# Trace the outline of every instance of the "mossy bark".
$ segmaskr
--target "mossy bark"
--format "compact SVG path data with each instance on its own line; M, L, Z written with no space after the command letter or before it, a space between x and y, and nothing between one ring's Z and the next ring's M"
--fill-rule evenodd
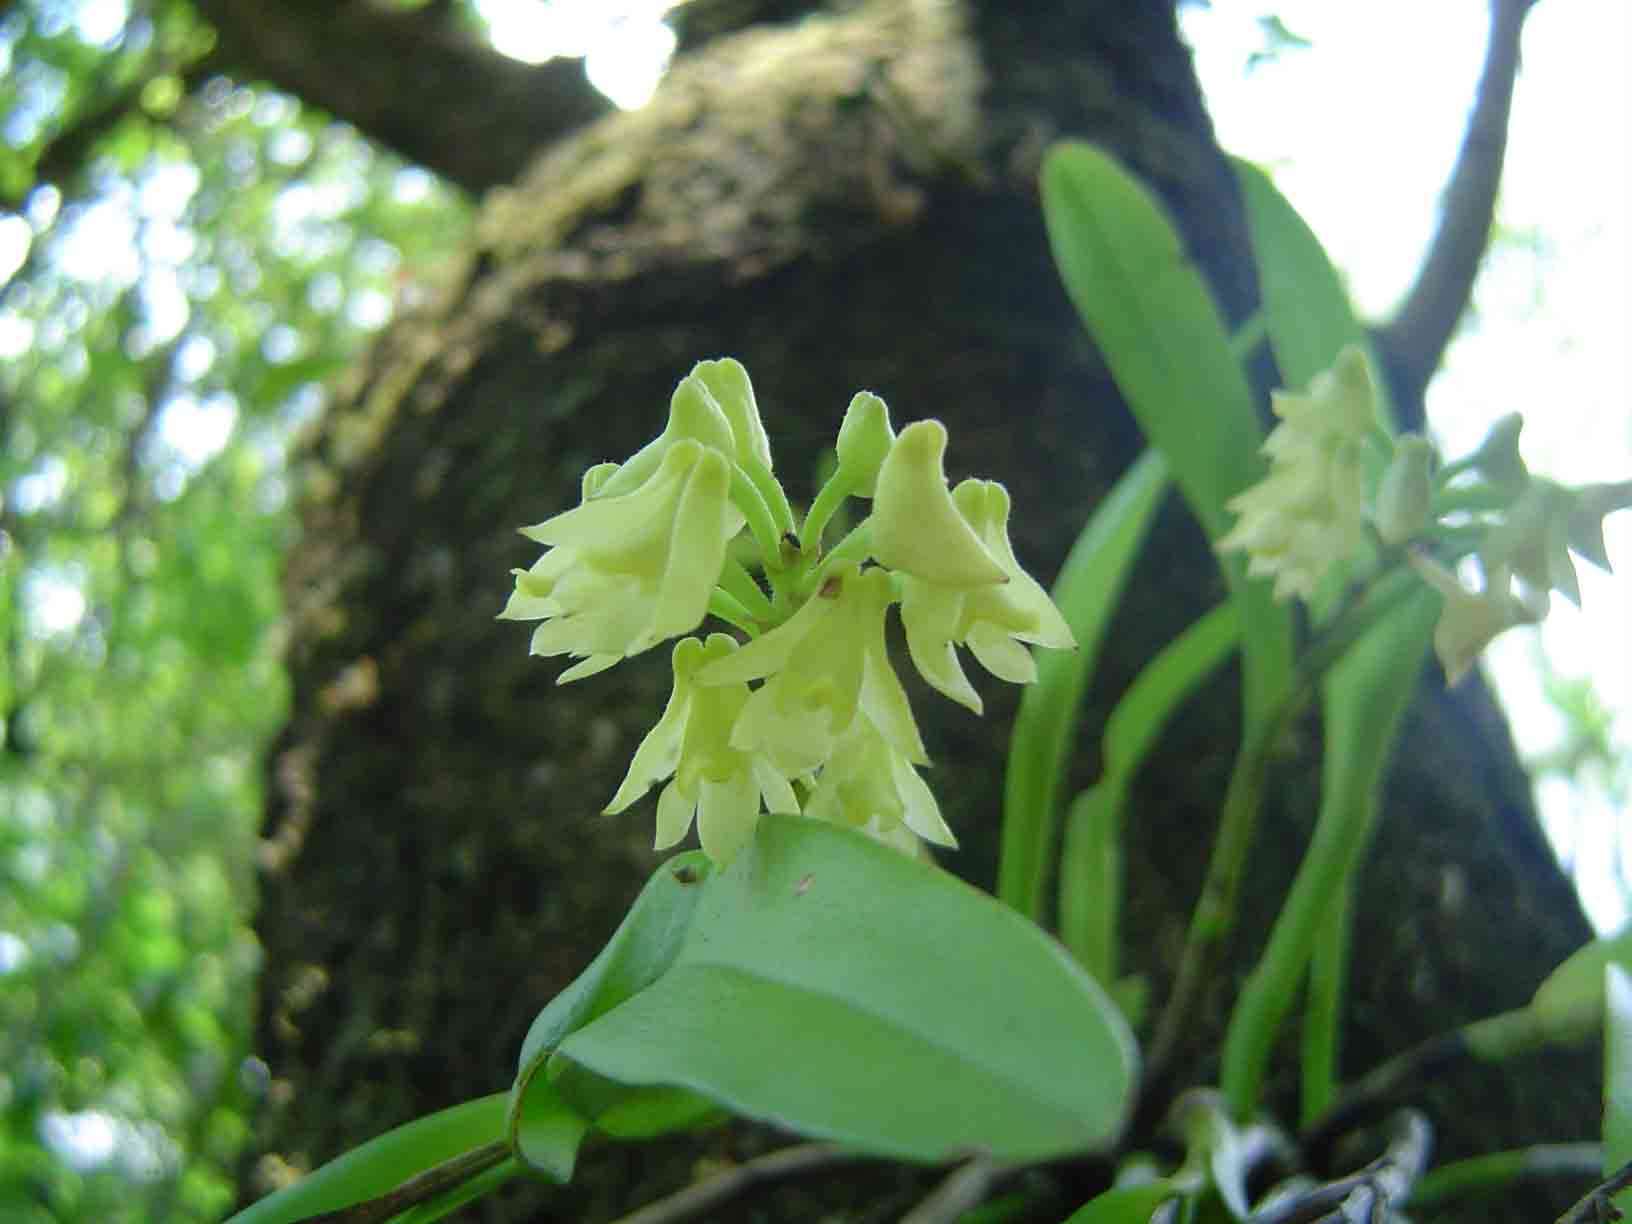
M1052 575L1084 518L1142 443L1051 269L1034 188L1039 152L1056 134L1108 144L1161 192L1232 319L1251 312L1255 291L1240 212L1169 9L1139 2L964 8L927 0L881 0L836 16L714 40L678 64L650 109L600 121L488 199L457 282L379 341L304 452L304 533L287 569L294 713L273 759L259 929L267 952L258 1042L274 1085L261 1121L259 1175L310 1165L407 1118L506 1086L530 1017L590 960L653 865L650 813L598 814L667 693L666 649L564 690L551 684L558 668L527 657L525 628L493 620L517 567L536 553L514 530L572 504L585 466L629 454L658 427L673 384L699 357L734 354L752 371L785 483L804 496L851 392L878 390L900 421L935 414L951 426L950 472L1000 478L1015 492L1017 552L1034 573ZM1449 698L1428 678L1410 718L1358 906L1347 1070L1464 1020L1522 1002L1544 972L1588 934L1572 894L1541 841L1505 727L1480 690ZM1196 890L1237 734L1235 680L1224 675L1188 709L1142 777L1129 829L1127 962L1163 992ZM1424 1092L1446 1155L1591 1133L1597 1101L1590 1058L1463 1072ZM1077 773L1093 777L1097 723L1146 658L1223 594L1205 542L1177 504L1165 509L1118 618L1089 697ZM936 764L930 776L965 847L946 864L988 886L994 877L1003 752L1014 702L991 685L986 718L914 692ZM1232 958L1197 1017L1185 1079L1206 1080L1228 998L1263 936L1313 819L1318 726L1310 725L1266 815ZM698 1142L592 1151L574 1188L528 1192L488 1218L607 1219L686 1180L698 1158L734 1157L768 1141L743 1127ZM814 1218L812 1203L867 1199L897 1214L923 1175L882 1170L774 1207L769 1218ZM1538 1200L1527 1200L1480 1219L1540 1219Z

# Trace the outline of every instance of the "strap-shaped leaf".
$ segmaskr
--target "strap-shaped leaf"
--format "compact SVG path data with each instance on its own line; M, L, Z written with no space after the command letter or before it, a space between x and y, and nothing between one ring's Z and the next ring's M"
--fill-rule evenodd
M1324 912L1348 875L1359 868L1374 826L1380 789L1403 716L1413 695L1438 613L1438 595L1424 587L1416 590L1371 628L1330 672L1324 686L1327 749L1322 764L1321 806L1311 843L1276 920L1266 950L1245 984L1227 1028L1221 1084L1234 1117L1252 1117L1272 1047L1304 977Z
M1042 651L1036 682L1024 691L1012 734L1006 777L998 897L1035 921L1041 921L1048 869L1055 849L1061 789L1075 739L1081 702L1104 632L1167 484L1167 465L1157 450L1150 450L1128 469L1092 515L1069 554L1054 587L1053 597L1076 637L1077 651Z
M383 1196L408 1181L440 1166L449 1169L449 1189L494 1167L491 1159L469 1169L465 1176L455 1178L457 1162L502 1139L509 1094L501 1093L467 1102L400 1126L336 1158L292 1185L262 1199L229 1219L228 1224L290 1224Z
M1604 1014L1605 969L1615 964L1632 974L1632 924L1617 933L1590 941L1564 960L1539 986L1529 1006L1549 1040L1568 1043L1584 1041L1595 1034Z
M1319 372L1329 368L1345 344L1365 342L1365 332L1356 317L1341 278L1314 233L1259 166L1239 158L1231 160L1240 189L1253 245L1266 328L1279 370L1287 387L1304 389Z
M1231 524L1225 502L1261 476L1265 465L1257 452L1262 439L1256 401L1212 296L1158 200L1105 151L1081 142L1061 142L1046 155L1042 175L1044 214L1055 260L1070 295L1147 439L1162 453L1179 488L1210 538L1217 539ZM1241 614L1244 704L1249 723L1267 717L1286 691L1292 660L1292 621L1287 609L1272 602L1266 582L1246 582L1244 562L1235 554L1220 559Z
M1135 774L1174 711L1227 658L1239 640L1238 614L1234 602L1224 604L1201 617L1146 665L1108 717L1101 745L1105 770L1097 782L1073 801L1064 840L1060 886L1060 934L1063 942L1100 982L1111 983L1118 973L1118 920L1121 886L1121 843L1127 794Z
M705 884L685 943L669 972L617 1007L566 1036L550 1062L549 1073L569 1097L577 1068L632 1086L681 1086L736 1112L890 1157L936 1162L977 1150L1001 1160L1034 1161L1108 1145L1122 1128L1134 1083L1136 1054L1117 1009L1057 943L1012 910L940 870L849 830L804 818L763 816L752 846Z
M1148 1224L1159 1206L1176 1195L1177 1191L1166 1179L1136 1185L1115 1187L1098 1195L1069 1217L1065 1224Z
M1230 526L1224 502L1259 476L1264 468L1257 451L1262 437L1252 390L1231 348L1228 330L1197 268L1156 198L1104 150L1085 144L1065 141L1048 152L1042 172L1044 211L1054 256L1068 291L1147 438L1165 455L1175 480L1210 537L1217 538Z

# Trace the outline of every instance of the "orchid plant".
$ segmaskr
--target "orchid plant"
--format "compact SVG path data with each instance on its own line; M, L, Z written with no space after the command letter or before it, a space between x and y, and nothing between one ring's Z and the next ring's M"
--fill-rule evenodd
M699 842L660 865L605 949L533 1022L511 1088L390 1131L234 1217L244 1223L437 1219L517 1175L567 1182L586 1142L635 1142L740 1114L825 1142L764 1157L763 1177L861 1158L959 1165L932 1201L968 1205L1034 1163L1086 1158L1103 1188L1068 1208L1074 1224L1209 1220L1401 1219L1524 1166L1523 1158L1428 1171L1429 1123L1406 1109L1369 1165L1324 1182L1298 1169L1299 1159L1374 1108L1407 1097L1425 1055L1410 1050L1352 1085L1339 1083L1335 1054L1348 893L1363 865L1388 757L1429 645L1454 683L1496 634L1543 617L1552 591L1580 600L1571 552L1607 569L1602 518L1632 504L1632 482L1569 489L1528 472L1510 418L1472 455L1443 464L1426 437L1395 432L1360 329L1321 248L1259 170L1238 167L1266 292L1263 315L1230 336L1156 199L1101 150L1066 144L1049 156L1043 183L1046 218L1064 281L1151 444L1086 526L1050 597L1014 555L1005 487L976 477L948 486L944 424L922 419L896 431L878 394L857 392L838 426L835 470L800 516L779 482L752 383L735 359L703 360L677 384L662 431L632 456L588 469L577 505L522 531L545 550L516 580L502 619L533 622L531 653L569 661L558 683L576 683L671 640L672 692L604 810L623 814L656 789L656 850ZM1146 1015L1146 983L1118 969L1121 828L1131 818L1129 781L1173 710L1233 650L1242 660L1244 734L1179 967L1159 1015ZM1317 830L1229 1019L1216 1082L1158 1101L1197 999L1230 933L1270 761L1288 718L1318 698L1329 745ZM1104 776L1067 804L1060 792L1088 672L1153 510L1171 483L1213 539L1230 596L1149 663L1104 725ZM1482 1062L1608 1034L1606 1138L1554 1166L1610 1174L1564 1220L1602 1219L1631 1180L1632 1012L1632 932L1591 944L1556 970L1527 1007L1467 1025L1454 1048ZM888 643L894 606L911 666L937 693L981 714L960 649L998 679L1027 686L1010 751L997 898L941 872L929 848L957 848L924 772L931 760ZM1306 1002L1299 1126L1265 1117L1262 1086L1277 1036L1300 998ZM1263 438L1244 359L1266 340L1292 389L1271 396L1275 427ZM642 1220L698 1219L741 1181L690 1189L639 1214ZM1132 1149L1134 1117L1164 1117L1184 1155L1167 1163ZM1045 883L1058 878L1056 937L1045 932ZM847 500L868 511L830 542ZM1259 1190L1258 1166L1284 1166L1280 1184ZM1297 647L1294 608L1313 630Z

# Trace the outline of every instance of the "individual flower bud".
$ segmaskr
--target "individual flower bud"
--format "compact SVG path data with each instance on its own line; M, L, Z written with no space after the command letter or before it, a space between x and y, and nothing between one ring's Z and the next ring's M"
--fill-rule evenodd
M1570 549L1609 573L1611 568L1603 534L1603 519L1611 512L1632 508L1632 480L1611 484L1594 484L1572 490L1573 506L1567 518L1567 536Z
M984 545L1003 567L1010 581L969 590L940 587L905 574L902 578L902 616L911 658L924 679L943 694L979 714L983 704L962 670L954 646L966 645L987 671L1012 683L1032 683L1036 677L1036 665L1025 643L1070 650L1077 644L1067 623L1042 587L1019 566L1008 537L1010 501L1006 488L996 482L968 479L953 491L953 501Z
M785 774L796 777L818 768L827 760L833 745L864 709L874 728L914 764L928 761L905 693L889 659L885 635L885 614L895 595L888 575L878 568L839 567L788 621L698 672L699 684L735 684L763 678L766 682L753 693L731 740L742 751L765 751Z
M1377 494L1374 518L1379 534L1388 545L1401 544L1415 537L1430 524L1433 490L1431 472L1434 454L1431 444L1419 435L1406 434L1396 439L1394 455L1380 482Z
M1007 575L954 505L942 467L948 437L944 425L934 419L915 422L899 433L885 458L877 479L871 525L872 554L882 565L942 587L969 589L1007 581Z
M727 863L750 841L763 803L770 812L797 814L800 808L788 779L776 770L765 756L732 747L731 732L750 696L746 684L702 686L696 682L696 673L709 662L730 656L738 646L728 635L712 634L705 642L692 636L677 642L672 659L674 680L671 696L662 716L637 748L626 776L605 810L609 815L623 812L656 784L673 776L659 797L655 849L664 850L682 841L695 819L702 848L715 863Z
M684 438L668 449L650 479L629 493L610 497L604 492L623 474L621 469L593 499L522 532L551 549L527 571L516 571L516 587L500 618L542 620L532 637L531 652L545 657L566 654L584 659L560 676L561 684L585 677L664 640L691 631L702 619L724 562L727 543L741 528L742 518L729 503L730 461L722 452Z
M703 383L729 422L735 441L734 459L745 467L757 462L766 472L772 469L772 455L748 373L740 362L731 357L698 362L689 376Z
M646 445L606 479L597 492L597 497L613 497L630 493L650 478L671 448L683 441L692 441L717 451L729 461L736 455L736 442L732 424L702 379L693 374L680 381L671 397L669 417L661 434Z
M1497 489L1516 497L1530 481L1530 475L1519 451L1519 439L1523 424L1523 416L1514 412L1498 420L1468 462L1486 481Z
M942 817L932 792L907 756L889 742L864 712L836 742L803 811L806 816L864 830L876 838L897 845L901 829L938 846L956 848L956 839Z
M1516 599L1511 592L1511 578L1509 570L1487 570L1485 590L1478 592L1469 591L1448 569L1422 554L1412 553L1408 560L1424 580L1445 598L1434 633L1433 646L1444 670L1447 685L1454 685L1470 668L1477 657L1493 638L1515 625L1538 623L1547 612L1547 597L1543 592L1529 600Z
M1491 529L1479 551L1481 564L1487 573L1507 568L1534 591L1558 590L1579 607L1580 601L1578 582L1568 550L1569 520L1576 503L1571 492L1548 480L1534 478L1507 512L1503 520Z
M839 468L845 474L847 487L853 496L871 498L874 494L878 474L895 439L885 402L875 394L863 391L856 394L849 404L838 434L837 449Z

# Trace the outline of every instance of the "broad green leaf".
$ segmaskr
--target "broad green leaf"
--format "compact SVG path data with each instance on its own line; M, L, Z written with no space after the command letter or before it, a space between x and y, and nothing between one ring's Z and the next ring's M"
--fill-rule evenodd
M1057 266L1070 295L1146 437L1164 455L1174 479L1210 539L1217 539L1230 525L1226 501L1263 474L1257 404L1213 298L1158 200L1103 150L1078 142L1061 142L1045 158L1041 181L1045 219ZM1267 582L1246 580L1244 560L1233 554L1220 559L1241 615L1244 705L1248 724L1257 724L1277 706L1289 682L1293 649L1291 612L1271 599Z
M1115 1187L1098 1195L1069 1217L1065 1224L1148 1224L1152 1216L1161 1204L1172 1198L1176 1192L1169 1182L1160 1180L1139 1185Z
M1632 924L1615 934L1591 941L1563 961L1541 984L1528 1007L1550 1040L1569 1043L1586 1040L1596 1032L1604 1014L1605 967L1615 964L1632 973Z
M1605 1064L1603 1142L1603 1173L1608 1176L1632 1160L1632 977L1622 965L1611 963L1604 968L1605 1034ZM1632 1208L1632 1189L1615 1196L1615 1205L1624 1211Z
M561 1184L570 1182L579 1148L590 1125L580 1112L566 1105L548 1082L547 1077L535 1071L522 1080L512 1094L507 1123L510 1146L516 1160L524 1167Z
M580 1069L558 1088L542 1071L547 1059L568 1033L594 1020L653 983L670 967L683 942L712 865L703 853L694 850L671 858L650 878L616 932L583 974L539 1012L523 1044L520 1070L511 1095L510 1131L515 1152L523 1163L562 1182L569 1181L577 1148L589 1126L618 1138L639 1139L694 1126L718 1113L712 1103L674 1088L631 1088ZM571 1090L573 1105L566 1104L561 1093Z
M524 1041L520 1057L520 1074L523 1079L552 1051L566 1034L601 1015L651 983L666 970L678 952L690 924L694 909L713 865L701 851L691 851L668 860L649 880L612 937L588 968L538 1014Z
M503 1138L509 1093L499 1093L455 1106L398 1127L336 1158L292 1185L261 1200L230 1218L229 1224L290 1224L381 1196L425 1171Z
M1073 802L1066 829L1060 880L1060 930L1062 941L1098 980L1110 983L1118 972L1117 957L1121 880L1120 851L1126 795L1136 773L1172 713L1226 658L1238 641L1238 612L1234 602L1218 607L1195 622L1144 667L1108 717L1102 742L1104 772L1099 780Z
M1167 466L1158 451L1151 450L1126 471L1089 520L1068 556L1052 592L1076 639L1077 651L1042 651L1036 681L1024 691L1012 734L1006 780L998 896L1034 921L1041 921L1046 877L1054 851L1061 788L1075 739L1081 700L1105 630L1155 510L1167 486Z
M1136 1061L1132 1040L1113 1005L1059 945L1012 910L942 871L849 830L803 818L763 816L751 847L704 885L685 943L670 969L644 990L567 1036L549 1062L550 1078L569 1090L575 1067L634 1086L669 1085L692 1090L735 1112L888 1157L936 1162L980 1150L1001 1160L1034 1161L1105 1146L1119 1134L1131 1099Z

